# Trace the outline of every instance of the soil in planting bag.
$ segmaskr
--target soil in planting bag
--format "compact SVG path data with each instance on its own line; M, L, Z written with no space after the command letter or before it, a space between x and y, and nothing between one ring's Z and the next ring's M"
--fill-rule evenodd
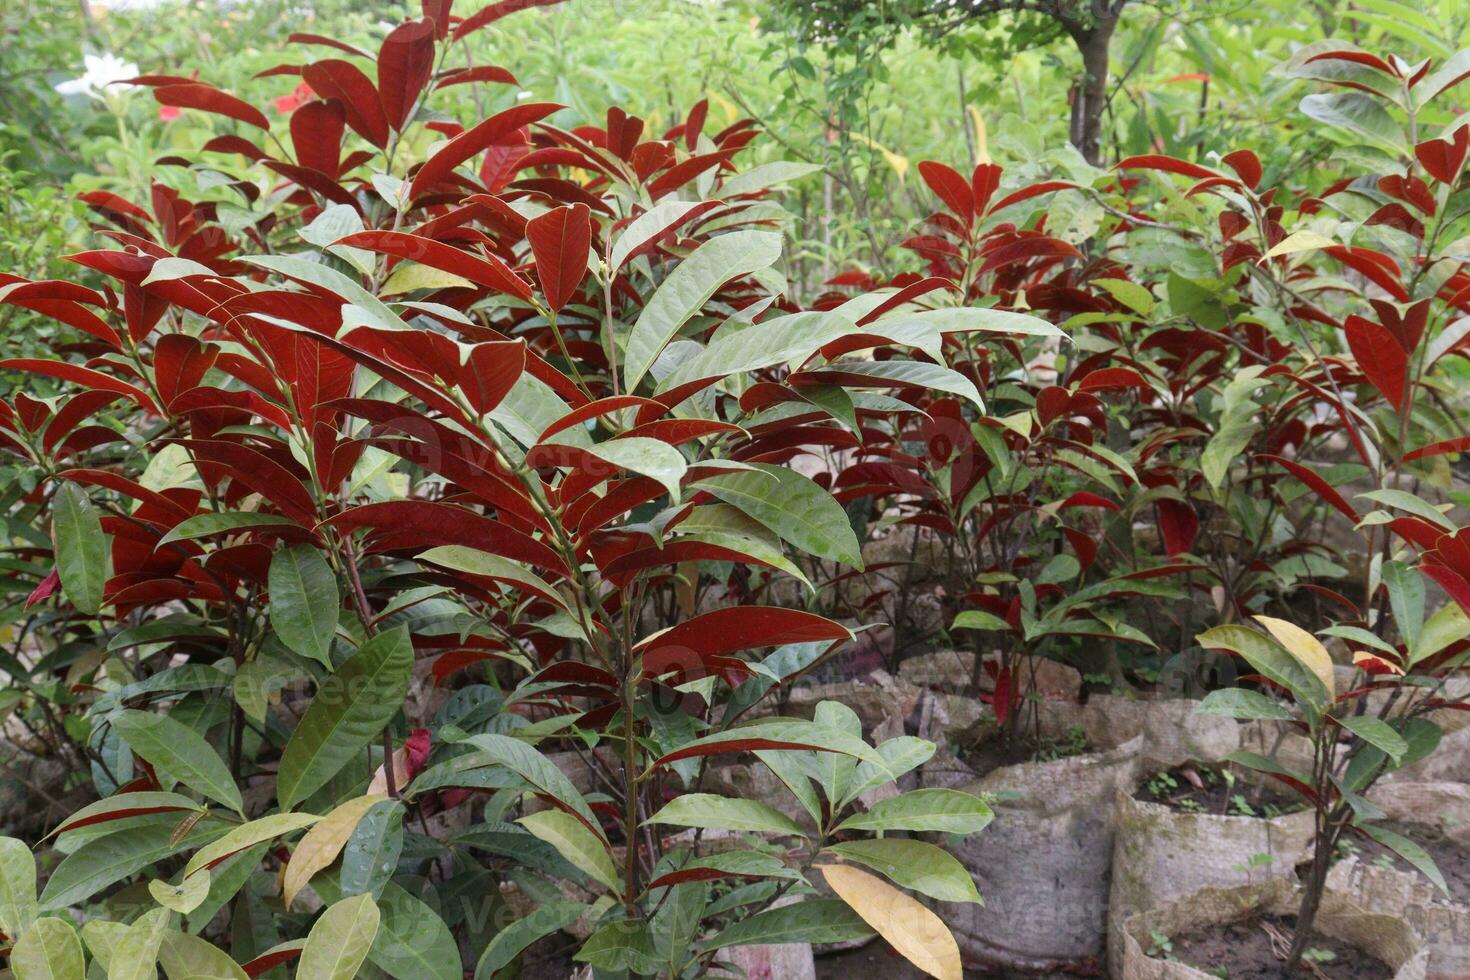
M1141 739L1107 752L1001 767L963 786L967 792L996 796L994 822L982 832L965 838L952 849L973 876L985 905L939 903L938 912L954 933L967 960L1020 969L1040 969L1060 965L1096 962L1103 952L1113 828L1111 800L1116 791L1135 782Z
M1280 879L1236 888L1207 888L1127 918L1122 931L1123 951L1120 968L1110 973L1114 980L1211 980L1217 976L1179 961L1148 956L1160 937L1172 938L1227 923L1238 922L1260 915L1295 916L1300 902L1300 890L1295 883ZM1427 953L1423 941L1402 917L1363 909L1344 896L1329 889L1324 895L1315 924L1316 933L1338 941L1377 958L1393 970L1392 980L1425 980ZM1329 976L1335 975L1330 963L1325 970Z
M1067 738L1072 729L1080 728L1085 734L1087 743L1095 749L1114 748L1141 736L1143 740L1140 754L1145 767L1160 766L1168 767L1195 760L1213 762L1241 748L1241 725L1234 719L1221 716L1196 714L1199 701L1184 699L1147 699L1093 694L1085 704L1046 703L1037 716L1042 735L1059 740Z
M1428 980L1463 980L1470 975L1470 839L1470 786L1456 783L1382 783L1371 795L1372 802L1382 810L1391 828L1426 847L1452 892L1448 898L1427 877L1376 846L1356 840L1360 853L1336 864L1329 873L1327 886L1363 908L1400 915L1424 938L1428 948ZM1431 837L1443 843L1429 843Z
M1273 817L1228 815L1181 810L1164 804L1135 799L1131 786L1120 790L1114 799L1116 828L1108 915L1110 975L1117 976L1122 967L1122 924L1131 916L1208 887L1227 888L1294 876L1295 866L1310 855L1314 825L1312 812L1305 810Z

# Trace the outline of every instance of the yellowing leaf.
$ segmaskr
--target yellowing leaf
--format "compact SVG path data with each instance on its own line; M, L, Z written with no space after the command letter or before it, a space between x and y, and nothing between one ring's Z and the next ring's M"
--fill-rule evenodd
M384 296L397 295L420 289L434 289L464 287L472 287L473 283L463 277L428 266L409 262L405 262L396 266L379 292Z
M992 163L991 158L988 152L988 143L987 128L982 115L976 106L971 105L967 108L973 127L975 138L975 162L976 166Z
M163 907L182 914L190 913L201 904L208 895L211 884L211 874L208 870L198 872L185 878L177 885L161 880L150 881L148 887L151 896Z
M1263 258L1270 258L1282 255L1325 248L1337 245L1338 243L1318 233L1308 230L1304 230L1292 234L1270 249Z
M819 868L835 893L900 953L913 964L939 980L962 980L962 968L959 948L951 932L935 914L916 900L867 872L846 865L830 865Z
M1330 696L1335 696L1335 682L1334 665L1328 652L1319 640L1310 633L1286 621L1266 616L1255 616L1256 620L1268 630L1276 641L1319 678Z
M622 885L611 855L600 839L589 830L575 817L561 810L545 810L520 818L518 822L537 837L550 844L573 865L607 887L615 894L622 896Z
M283 876L283 901L288 911L297 894L306 886L314 875L331 864L337 857L352 835L363 815L377 802L386 799L386 795L368 794L345 802L335 808L309 830L294 850Z
M368 893L344 899L330 906L318 919L310 931L295 975L298 980L353 980L365 959L379 928L380 912Z

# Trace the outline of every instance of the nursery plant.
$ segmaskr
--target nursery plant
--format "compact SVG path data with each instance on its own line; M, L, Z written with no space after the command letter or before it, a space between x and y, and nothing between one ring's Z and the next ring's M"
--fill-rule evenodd
M309 56L262 72L262 97L290 98L283 125L246 98L189 75L139 75L160 105L213 117L223 128L193 153L164 156L148 201L87 192L104 246L70 255L85 281L5 279L0 302L57 319L81 337L57 354L0 361L35 380L0 409L14 574L7 710L66 774L41 847L5 839L0 923L17 977L78 975L89 961L116 975L256 976L295 959L297 977L500 975L536 940L568 928L582 937L571 958L605 972L693 977L721 970L732 947L779 942L839 942L877 933L932 976L959 977L960 954L945 925L915 897L978 903L969 873L940 846L892 833L974 834L991 819L986 800L956 790L895 790L935 747L904 734L872 745L846 707L824 702L810 720L763 717L763 701L848 645L856 627L803 609L758 603L778 578L813 602L807 562L861 570L860 545L842 505L797 466L801 456L909 425L932 389L984 404L972 378L946 364L946 349L987 337L1061 337L1045 318L973 305L921 308L913 291L872 291L829 309L801 310L784 293L779 185L805 168L736 165L758 133L748 121L708 134L703 103L662 134L613 106L601 126L558 127L556 103L516 100L507 68L461 63L464 39L525 3L495 3L462 17L441 1L391 29L376 52L309 33L292 38ZM753 753L793 795L793 811L705 791L708 767L730 753ZM487 111L462 125L435 110L437 92L472 85Z
M1299 764L1245 752L1232 758L1296 789L1315 813L1315 851L1306 874L1287 969L1296 968L1307 951L1330 864L1344 834L1361 832L1398 853L1444 888L1443 880L1421 847L1384 827L1368 792L1381 777L1428 756L1441 739L1434 712L1467 708L1459 678L1470 630L1470 595L1455 527L1430 487L1449 487L1442 456L1467 447L1455 409L1439 397L1465 336L1463 272L1457 244L1465 212L1457 197L1470 131L1452 121L1427 140L1423 120L1434 117L1433 100L1466 76L1465 56L1414 65L1354 49L1326 47L1301 53L1284 71L1334 87L1303 99L1302 111L1372 145L1379 173L1342 181L1327 195L1296 202L1297 227L1287 232L1281 188L1259 193L1258 171L1247 157L1227 158L1235 177L1165 157L1124 161L1196 180L1188 194L1218 194L1227 202L1220 218L1231 266L1247 270L1255 295L1279 301L1279 320L1300 347L1267 357L1271 365L1239 373L1231 385L1268 388L1278 384L1324 408L1330 438L1358 457L1361 492L1353 498L1378 509L1366 510L1303 461L1316 439L1309 424L1280 432L1282 443L1293 443L1297 456L1267 455L1353 524L1358 542L1350 557L1362 591L1319 590L1338 613L1318 634L1351 653L1352 668L1339 669L1321 639L1287 619L1255 614L1262 631L1236 622L1202 632L1200 644L1237 655L1249 666L1253 685L1211 693L1199 710L1286 724L1306 738ZM1236 427L1255 425L1239 394L1224 412ZM1450 600L1428 617L1433 582ZM1238 437L1243 446L1255 430L1246 427Z

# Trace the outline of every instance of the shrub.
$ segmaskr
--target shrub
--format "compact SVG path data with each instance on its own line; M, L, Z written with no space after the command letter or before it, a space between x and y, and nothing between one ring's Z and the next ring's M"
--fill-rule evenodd
M934 900L979 901L969 874L940 847L889 832L975 833L990 819L986 801L954 790L893 790L935 747L909 735L870 745L850 708L823 702L811 721L756 716L759 703L852 640L852 628L824 615L754 601L778 577L812 594L825 585L802 568L861 569L860 546L842 506L792 463L805 452L900 435L916 408L873 390L977 392L968 376L927 355L983 335L1060 336L1041 318L974 307L915 310L910 294L868 293L832 310L799 310L782 292L782 212L771 189L803 168L734 166L757 132L749 122L707 134L703 103L661 136L615 107L600 127L557 128L554 103L515 102L467 126L436 114L434 93L449 85L481 85L490 99L512 76L499 66L462 66L448 55L471 32L525 4L495 4L461 20L441 2L391 31L376 54L313 35L296 40L328 56L268 70L304 98L279 128L252 102L189 76L140 76L161 105L221 117L227 126L194 156L164 158L200 191L157 182L143 204L100 190L83 195L110 246L71 255L98 283L16 280L0 300L60 320L86 337L61 359L11 358L0 365L58 386L52 399L21 392L0 411L0 442L18 479L7 501L24 541L14 565L31 590L8 669L23 683L10 697L16 716L71 767L67 785L99 799L59 815L49 879L38 899L29 849L7 840L5 930L18 974L71 968L85 953L112 972L259 973L299 956L297 976L496 974L535 940L579 922L588 935L574 958L605 970L702 976L736 944L841 940L878 933L935 976L960 976L958 947L933 912L863 867ZM701 791L710 758L749 751L793 794L795 812ZM580 786L551 760L580 759Z

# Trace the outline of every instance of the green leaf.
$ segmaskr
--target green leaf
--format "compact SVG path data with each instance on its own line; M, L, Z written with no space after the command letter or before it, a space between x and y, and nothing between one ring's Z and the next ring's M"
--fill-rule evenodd
M291 809L324 785L379 735L400 708L408 690L414 652L405 626L372 637L322 684L288 742L280 761L276 793L283 809Z
M490 762L510 768L538 790L558 801L565 809L579 817L586 827L601 837L600 823L594 816L585 799L563 772L533 747L517 739L493 733L474 735L465 742L483 752Z
M1243 688L1228 688L1210 692L1195 709L1195 713L1200 714L1221 716L1244 720L1291 720L1293 716L1290 710L1264 694Z
M561 810L544 810L522 817L516 821L538 838L552 845L569 862L595 880L606 886L617 896L622 896L624 883L603 840L592 832L576 817Z
M384 889L379 903L381 915L380 928L369 950L368 959L391 977L411 977L417 980L462 980L463 970L458 945L442 918L429 906L398 885L390 882Z
M1429 618L1420 631L1417 646L1410 649L1409 664L1413 665L1433 656L1457 642L1470 636L1470 619L1457 602L1448 602Z
M1153 295L1143 286L1126 280L1107 278L1093 279L1093 284L1104 289L1116 299L1135 312L1146 317L1152 313L1155 303Z
M590 963L596 970L616 973L630 972L641 977L656 974L659 965L647 920L620 920L603 925L588 938L574 957L575 961Z
M943 334L971 332L982 332L1026 336L1065 338L1064 332L1055 325L1035 315L980 307L955 307L923 311L882 318L870 324L881 331L892 325L892 321L916 321L933 327Z
M523 951L538 940L568 927L580 917L587 907L574 902L556 902L537 908L523 918L513 922L497 933L482 953L475 970L475 980L492 980L496 973L508 965Z
M157 908L146 913L130 926L125 933L119 935L111 948L107 975L109 980L156 980L157 974L155 967L164 936L169 931L170 913L167 908Z
M327 908L317 920L310 931L295 974L296 980L354 980L376 938L380 922L380 911L368 894L343 899Z
M358 822L343 849L340 882L343 895L367 894L375 898L381 894L392 875L396 872L404 841L403 821L406 807L398 800L384 800L373 805Z
M1445 879L1431 856L1417 843L1384 827L1369 825L1359 825L1361 830L1380 844L1396 853L1422 873L1448 898L1452 898Z
M723 501L734 506L793 546L813 555L861 570L863 565L860 547L846 512L829 493L809 479L787 468L770 464L754 464L758 472L743 472L721 475L698 481L693 488L707 491Z
M874 934L874 930L844 902L834 899L813 899L769 909L734 923L700 946L705 951L735 946L792 943L829 943L848 942L866 938Z
M844 361L816 369L819 373L836 372L842 374L844 385L870 385L886 387L913 387L947 392L958 395L970 401L983 413L984 407L979 391L970 379L956 371L936 364L914 361L889 360L885 361Z
M1381 719L1365 715L1356 715L1334 719L1343 727L1389 756L1395 764L1408 752L1409 746L1402 736L1392 727Z
M825 850L850 861L865 865L882 873L898 885L942 901L984 904L969 872L957 859L941 848L922 841L897 838L867 839L829 845Z
M248 975L229 955L205 940L193 935L172 931L164 935L159 951L159 959L169 980L215 980L220 977L232 980L249 980Z
M645 822L652 824L663 824L710 829L762 832L806 836L799 826L790 818L768 805L755 800L737 799L702 793L691 793L676 797Z
M842 754L869 762L886 772L887 767L882 755L859 736L816 722L780 718L765 720L701 737L683 745L656 761L654 765L663 765L675 759L728 752L762 749L767 750L808 750Z
M852 815L839 824L836 830L890 831L895 830L968 834L983 830L993 820L993 813L987 801L975 795L952 789L928 788L915 790L877 802L865 813Z
M165 825L129 827L88 842L62 860L46 883L40 901L42 909L58 909L81 904L103 889L189 846L218 833L217 829L195 833L176 846L171 840L172 827Z
M321 818L312 814L289 813L276 813L236 827L217 840L199 850L186 865L184 872L186 876L219 863L231 855L265 841L306 828L318 822Z
M37 877L35 860L30 848L23 842L13 837L0 837L0 930L13 941L21 937L36 919L39 913L37 894Z
M726 851L694 859L667 873L675 876L692 871L707 870L745 878L764 878L800 880L800 872L788 866L775 856L754 851Z
M1407 146L1401 126L1377 99L1364 93L1356 91L1312 94L1302 98L1298 109L1311 119L1348 132L1394 154L1401 156L1407 154Z
M1413 514L1446 531L1451 531L1455 529L1443 512L1416 495L1402 490L1389 488L1361 493L1358 497Z
M1419 637L1424 621L1426 588L1423 574L1400 562L1390 561L1383 565L1382 573L1384 582L1388 590L1395 624L1409 649L1413 650L1418 644Z
M950 630L961 629L971 629L997 631L1008 631L1012 628L1005 620L993 614L977 610L967 610L957 614Z
M781 255L781 234L773 232L745 230L710 239L681 261L662 283L642 311L628 336L623 367L625 391L633 392L668 343L688 320L699 312L723 284L774 264Z
M78 610L87 615L96 615L101 608L104 586L109 574L109 556L107 538L102 529L99 513L82 487L70 482L61 482L58 487L52 505L52 516L57 570L64 592Z
M199 514L186 519L175 526L159 540L157 547L162 548L174 542L250 529L286 526L297 526L293 520L276 515L254 512L224 512Z
M269 569L268 584L270 596L269 615L271 625L284 645L296 653L319 662L330 670L332 665L329 653L338 622L341 598L336 577L327 561L315 547L303 544L280 550L273 556Z
M851 784L842 800L844 806L863 794L880 786L893 782L929 760L937 750L935 743L913 736L898 736L885 740L876 747L885 762L886 769L880 769L868 762L862 762L853 774Z
M657 439L637 437L629 437L609 440L583 447L585 451L614 466L645 476L658 482L668 490L672 500L677 503L680 498L680 484L687 470L687 461L678 449Z
M1196 638L1202 646L1214 649L1223 649L1239 654L1260 674L1292 692L1298 703L1318 714L1330 699L1327 691L1320 678L1302 662L1269 637L1241 625L1226 625L1212 628Z
M38 918L15 945L10 954L10 965L16 980L83 980L85 973L84 955L80 938L71 923L60 918L47 916Z
M243 815L244 803L238 787L225 762L208 742L192 729L167 715L135 710L124 710L112 719L112 723L129 747L153 766L207 797Z

